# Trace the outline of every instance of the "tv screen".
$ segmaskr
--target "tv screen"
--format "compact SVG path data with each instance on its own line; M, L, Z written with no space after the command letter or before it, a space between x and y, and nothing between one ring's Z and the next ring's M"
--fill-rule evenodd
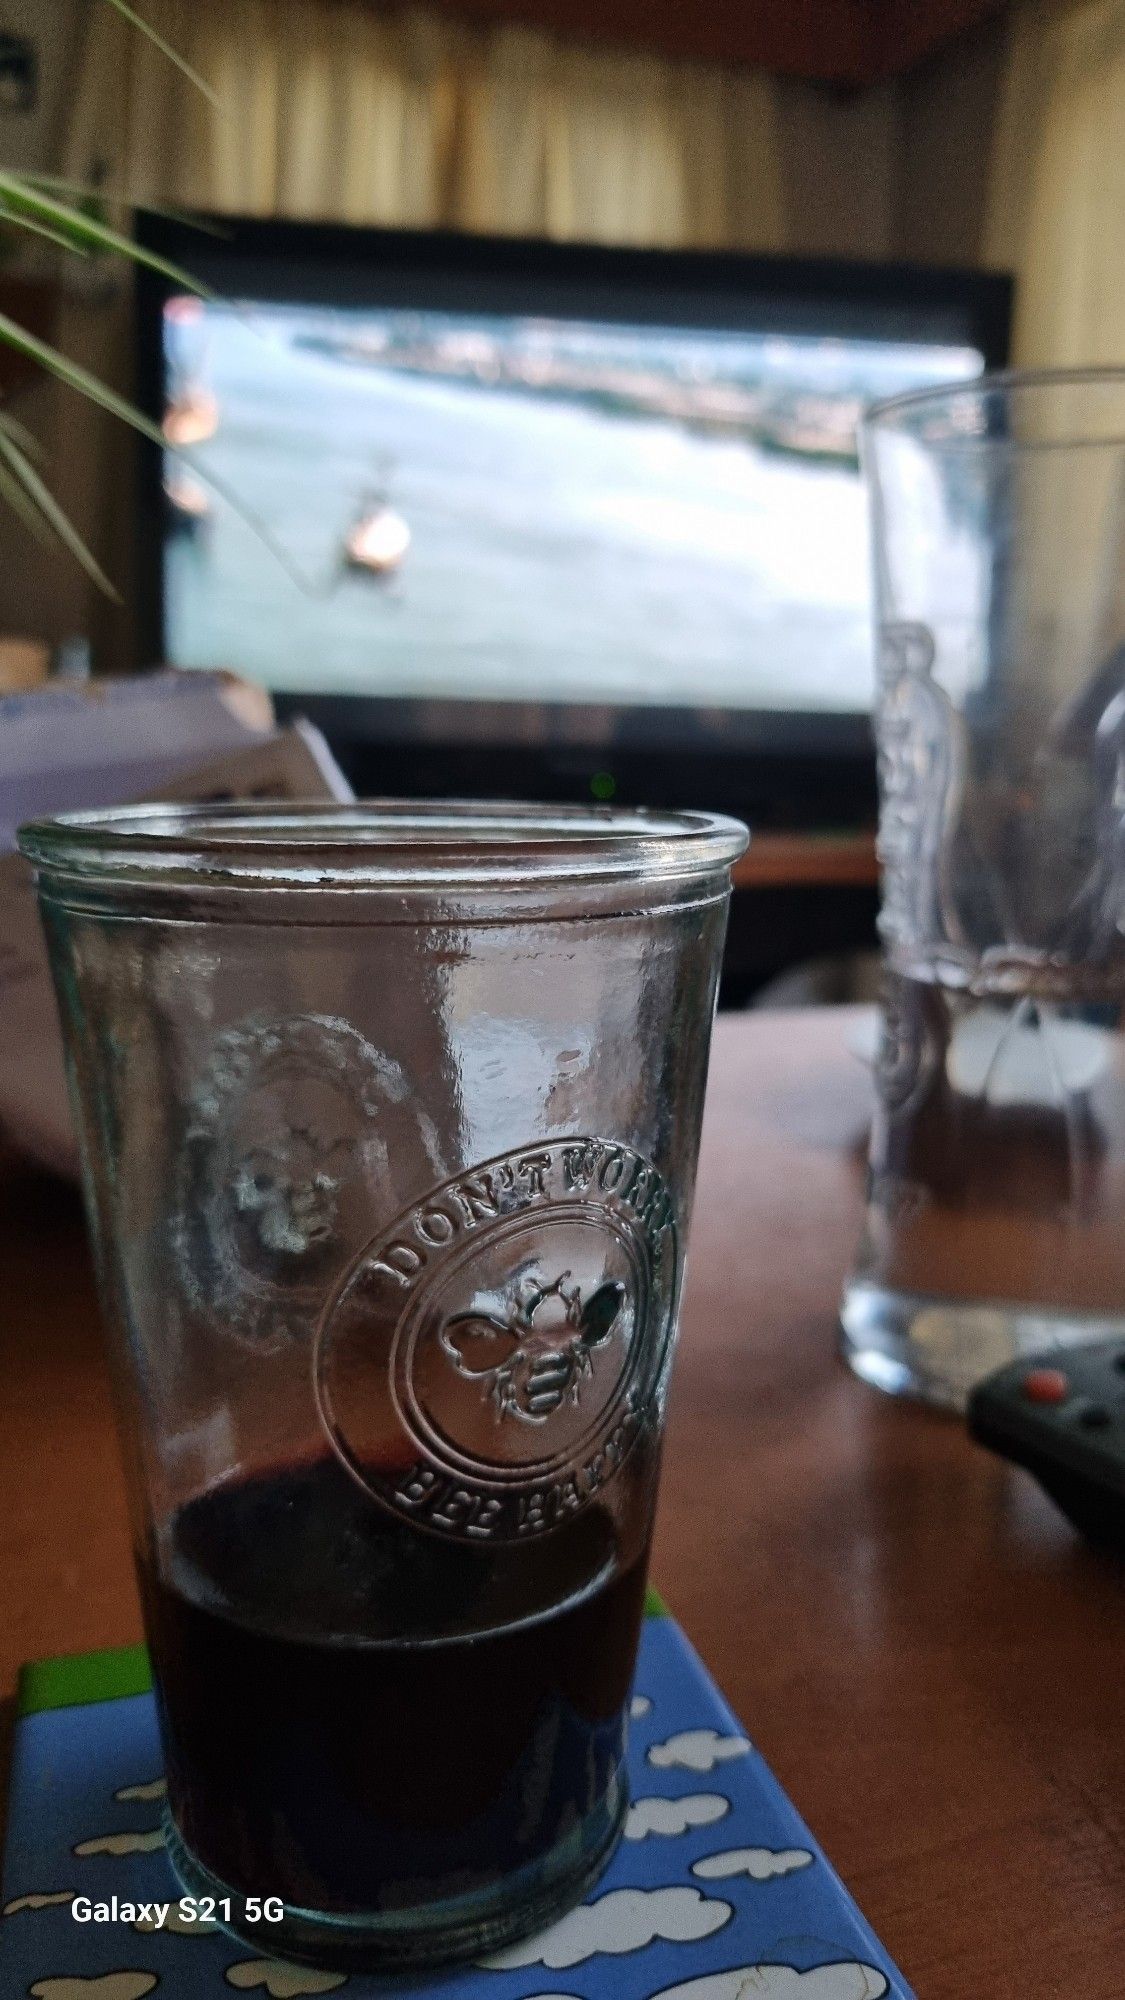
M164 427L168 449L145 448L138 522L143 657L188 668L232 667L267 684L284 714L300 709L322 724L355 781L365 787L572 797L596 784L639 802L723 805L764 818L839 823L870 813L874 779L869 713L873 683L866 514L854 443L857 415L872 397L970 377L1005 360L1011 284L997 275L759 257L663 252L229 219L203 231L179 219L139 218L142 245L191 271L207 290L196 296L165 270L138 273L139 394Z
M856 419L870 398L979 374L985 358L970 342L908 341L485 313L284 305L248 298L216 305L178 294L163 309L166 430L193 445L191 474L169 454L163 475L171 509L163 552L166 654L179 667L233 666L277 690L465 700L865 712L873 693L866 514L856 455Z

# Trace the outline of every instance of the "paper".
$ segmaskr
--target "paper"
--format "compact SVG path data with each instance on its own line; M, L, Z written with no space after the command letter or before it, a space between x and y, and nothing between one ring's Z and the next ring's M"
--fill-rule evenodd
M221 688L212 687L205 703L179 696L179 688L194 676L173 676L173 725L154 754L154 723L168 703L149 701L96 704L93 717L84 694L51 693L51 707L32 705L28 713L11 718L8 703L0 703L0 848L11 845L16 825L31 813L125 802L136 798L213 801L236 798L350 800L353 794L322 736L306 722L269 734L251 730L226 707ZM0 1132L39 1163L63 1174L77 1175L77 1151L68 1107L60 1032L31 869L18 853L0 851ZM201 765L199 739L187 764L182 751L192 728L207 723L211 758ZM121 759L106 762L107 742L120 724ZM155 767L170 760L174 766L150 785ZM229 733L233 744L225 756L217 739ZM28 761L25 770L18 767L20 738ZM12 810L18 798L33 801L26 810ZM83 742L83 718L93 742Z

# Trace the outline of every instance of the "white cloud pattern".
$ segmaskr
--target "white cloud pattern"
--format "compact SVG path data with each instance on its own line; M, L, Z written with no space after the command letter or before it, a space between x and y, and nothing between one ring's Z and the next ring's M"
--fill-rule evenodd
M220 1928L216 1922L204 1919L188 1920L181 1916L178 1902L171 1902L162 1924L149 1917L141 1917L134 1920L131 1928L142 1934L152 1934L162 1931L178 1935L195 1937L214 1935Z
M157 1828L150 1831L131 1831L94 1837L80 1843L73 1848L74 1854L81 1857L109 1854L117 1856L155 1851L165 1846L164 1830Z
M165 1777L160 1777L151 1781L122 1787L114 1792L114 1799L122 1802L139 1801L151 1801L164 1796L167 1790Z
M691 1828L712 1824L726 1815L731 1810L729 1799L717 1794L697 1793L674 1799L653 1796L636 1799L629 1809L622 1836L628 1841L641 1841L652 1835L669 1837L682 1835Z
M157 1975L144 1970L120 1970L93 1977L69 1976L43 1978L27 1989L36 2000L141 2000L158 1985Z
M876 1968L857 1962L845 1962L819 1966L805 1971L778 1964L749 1965L709 1975L659 1991L651 2000L878 2000L889 1992L887 1977Z
M298 1996L318 1995L333 1991L346 1983L347 1974L324 1972L276 1960L254 1959L234 1963L226 1968L225 1979L229 1985L244 1990L263 1987L273 2000L298 2000Z
M744 1875L757 1882L787 1875L811 1864L814 1858L811 1851L803 1849L772 1850L764 1847L750 1847L715 1853L693 1863L691 1873L704 1880L722 1880Z
M69 1889L65 1891L51 1892L30 1892L15 1898L6 1903L1 1914L6 1918L25 1910L35 1910L56 1905L68 1904L72 1902L77 1892Z
M632 1699L630 1707L630 1719L639 1720L648 1715L652 1707L651 1699L643 1695L635 1695Z
M647 1752L647 1759L653 1766L663 1769L678 1768L700 1773L710 1771L718 1765L747 1755L751 1747L746 1738L735 1735L722 1735L710 1728L690 1730L673 1735L664 1742L652 1745Z
M696 1889L674 1886L654 1890L622 1889L606 1893L593 1902L574 1909L546 1931L478 1962L488 1970L509 1970L539 1964L556 1969L573 1967L599 1954L622 1955L645 1948L657 1939L672 1942L695 1942L718 1931L734 1914L730 1903L705 1897Z

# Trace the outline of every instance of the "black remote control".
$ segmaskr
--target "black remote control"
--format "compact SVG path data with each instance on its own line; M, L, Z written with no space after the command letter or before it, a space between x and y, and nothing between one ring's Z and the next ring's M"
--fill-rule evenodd
M974 1439L1029 1470L1085 1537L1125 1553L1125 1340L1118 1339L1065 1350L1056 1349L1008 1364L980 1383L969 1398L968 1428Z

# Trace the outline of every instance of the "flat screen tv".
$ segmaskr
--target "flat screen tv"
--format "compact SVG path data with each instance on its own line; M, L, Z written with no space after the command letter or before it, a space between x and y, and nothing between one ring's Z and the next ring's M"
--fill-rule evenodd
M140 511L145 655L186 668L232 667L267 684L283 709L312 714L365 788L614 796L729 805L775 823L852 820L870 808L872 666L866 514L856 458L855 422L869 398L973 376L1005 359L1011 292L1001 276L780 259L565 246L500 239L225 220L214 231L148 217L141 225L146 246L192 271L208 297L148 271L138 293L141 394L177 452L147 452Z

